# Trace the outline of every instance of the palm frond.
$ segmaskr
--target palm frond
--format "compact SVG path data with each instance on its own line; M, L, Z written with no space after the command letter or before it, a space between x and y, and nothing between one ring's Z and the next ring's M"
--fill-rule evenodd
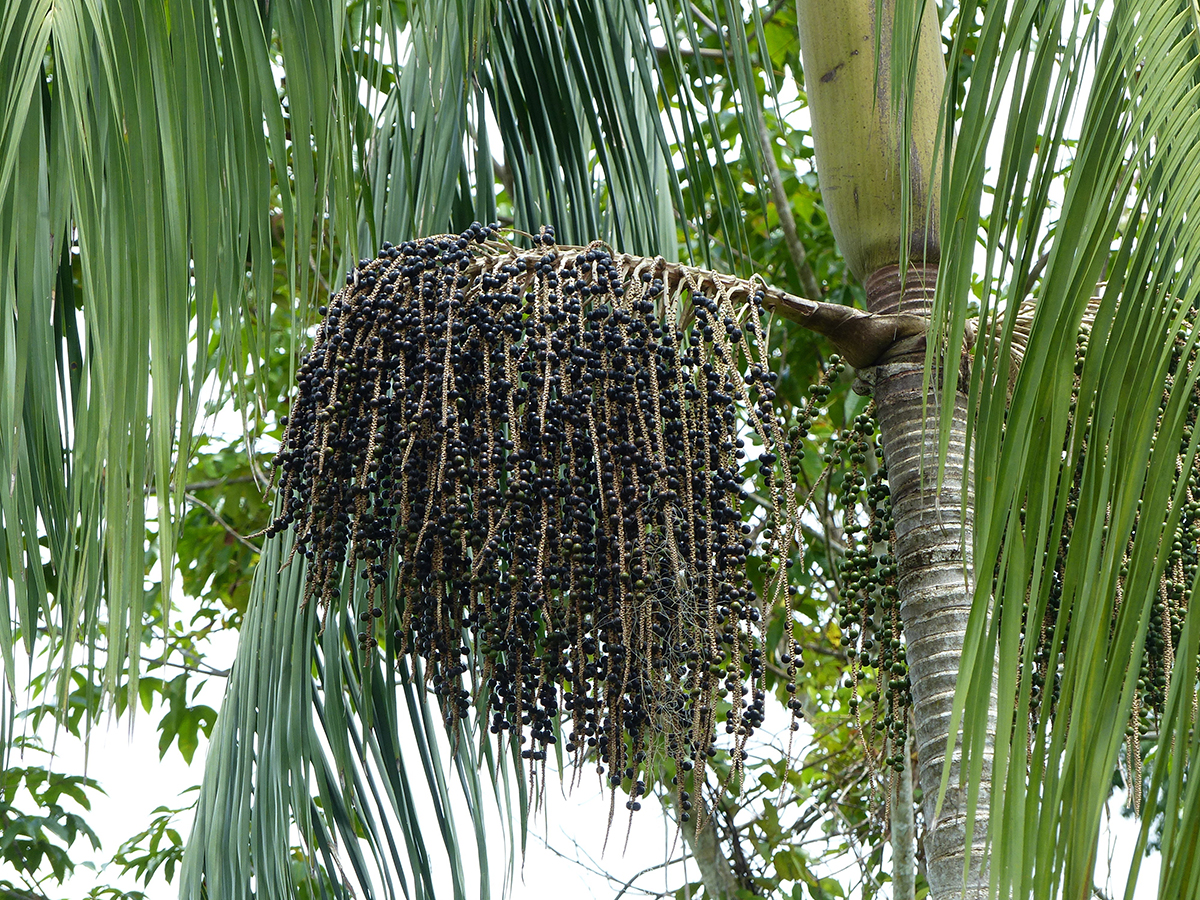
M273 340L266 325L272 287L271 212L277 202L285 223L289 268L302 296L308 291L309 245L328 208L342 213L332 229L350 251L357 186L349 176L354 106L346 54L348 36L341 5L272 3L265 22L254 4L185 3L168 11L161 4L19 1L0 13L0 54L5 74L0 99L7 125L0 141L0 208L5 238L0 254L0 317L6 366L0 443L8 474L0 499L7 568L0 637L6 672L12 679L14 629L20 628L28 647L40 627L64 637L63 672L79 643L93 651L103 602L108 651L103 689L126 688L135 698L143 632L147 492L154 492L163 589L170 592L177 515L184 492L175 470L188 456L202 388L218 361L189 351L192 341L207 349L215 314L228 360L241 358L241 321L261 323L248 331L259 350ZM44 532L49 556L44 565L38 542Z
M456 769L460 786L452 791L438 745L443 719L430 708L419 673L414 678L406 666L367 665L342 642L343 624L330 621L318 643L312 637L319 625L316 604L296 606L294 597L303 590L303 566L287 564L291 539L269 540L255 577L254 600L243 627L239 657L233 669L221 715L212 736L202 791L182 873L181 897L292 896L298 883L293 861L299 855L301 878L314 878L338 896L349 896L345 883L356 883L371 897L440 897L442 884L434 875L448 861L454 896L462 899L477 892L467 886L462 855L469 840L454 824L454 807L466 808L477 842L480 897L490 895L488 859L482 839L484 794L467 732L461 731L459 750L466 759ZM446 851L444 862L434 862L427 816L430 804ZM421 771L426 787L416 787L409 772Z
M664 31L671 36L677 23L695 49L717 43L722 58L719 66L697 52L685 62L674 40L659 49L653 42L660 28L640 5L621 0L593 4L532 0L485 10L448 4L415 13L409 54L386 98L368 163L375 188L364 232L375 244L465 227L470 218L489 222L495 212L494 181L503 188L518 229L534 233L542 223L553 222L563 240L578 243L603 238L632 252L678 257L677 229L685 236L687 255L710 264L710 231L732 236L737 250L745 250L739 217L719 205L688 206L671 154L679 153L694 198L700 185L710 185L710 195L735 194L734 178L724 152L714 152L723 142L721 118L729 109L745 134L758 134L760 85L744 21L722 3L703 15L694 3L659 9ZM468 46L439 38L459 32L461 17L477 26ZM760 147L748 140L739 148L754 173L759 171ZM405 21L384 17L397 47Z
M1145 647L1176 533L1195 466L1194 412L1196 372L1186 366L1195 335L1197 246L1189 226L1200 210L1196 22L1188 5L1165 4L1148 10L1121 3L1104 13L1066 4L1017 3L983 10L971 3L959 7L943 119L957 122L955 141L943 173L942 262L935 327L943 337L932 352L960 353L972 296L972 264L985 183L994 183L979 289L980 332L1001 335L976 346L971 382L976 503L975 570L980 574L954 714L963 724L964 753L979 759L990 726L996 735L991 812L992 879L1001 896L1029 896L1036 886L1076 897L1090 892L1100 823L1131 720ZM1163 741L1155 748L1154 779L1170 788L1154 797L1175 841L1163 843L1163 870L1175 885L1193 884L1193 863L1178 840L1194 832L1197 812L1187 778L1189 740ZM1165 725L1178 729L1195 692L1195 653L1180 636L1177 675L1170 678ZM1024 293L1041 255L1047 256L1019 369L1009 391L1009 348L1022 324ZM1051 692L1058 712L1031 724L1024 712L1043 690ZM993 177L984 172L985 151L1001 127L1003 152ZM1051 637L1050 682L1038 683L1046 661L1033 658L1043 629ZM1060 209L1052 186L1065 159L1070 165ZM1077 343L1094 294L1099 297L1085 344ZM996 690L1000 720L989 726L987 697ZM1194 613L1181 610L1183 634L1192 641ZM941 393L951 403L956 385L947 379ZM1003 103L1003 91L1014 85L1011 105Z

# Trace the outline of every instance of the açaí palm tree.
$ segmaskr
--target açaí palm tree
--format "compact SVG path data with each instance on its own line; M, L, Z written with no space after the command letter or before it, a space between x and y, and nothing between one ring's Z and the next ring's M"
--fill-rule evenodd
M1162 897L1200 894L1195 713L1198 624L1190 609L1196 554L1194 316L1200 176L1200 26L1189 3L1087 5L1037 0L942 7L914 2L803 3L799 6L806 86L825 205L850 269L865 282L871 314L905 314L897 343L854 356L858 333L834 333L873 381L891 488L930 885L934 897L981 894L1090 896L1099 828L1117 770L1147 807L1138 851L1152 835L1162 848ZM154 483L164 586L184 487L173 474L187 457L201 389L217 362L268 342L272 204L282 215L296 297L325 275L306 259L315 231L346 254L496 216L493 180L504 184L519 229L554 222L561 240L674 257L677 228L713 263L699 190L732 185L710 94L719 65L747 158L756 159L760 114L752 43L764 43L761 11L743 19L689 4L655 10L630 2L389 4L13 0L0 15L0 338L3 348L0 450L10 470L0 495L6 572L0 639L8 681L41 627L64 639L58 663L64 686L73 648L107 640L102 690L136 689L143 628L144 490ZM430 832L415 823L410 770L395 740L402 716L418 723L420 765L438 797L448 777L430 734L437 724L407 666L364 668L338 626L323 629L281 533L264 550L234 672L211 747L182 889L187 897L287 896L295 887L289 850L298 835L321 870L318 889L431 893ZM454 762L478 829L482 768L502 780L505 755L463 738ZM454 895L467 896L450 808L439 806L437 827L450 859ZM716 206L712 231L736 236L741 211ZM188 352L208 345L216 321L223 357ZM489 147L489 113L498 127L503 152Z

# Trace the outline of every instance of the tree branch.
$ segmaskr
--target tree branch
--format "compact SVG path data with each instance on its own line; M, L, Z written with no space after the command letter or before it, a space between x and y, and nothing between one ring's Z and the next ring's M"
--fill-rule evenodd
M686 853L678 859L668 859L645 868L638 872L624 883L621 888L615 896L613 900L619 900L627 891L637 879L649 873L675 863L691 858L691 854Z
M689 6L694 16L698 21L724 42L724 35L721 28L710 18L693 2L689 2Z
M255 478L249 474L244 476L226 477L203 480L186 484L184 488L185 493L222 487L227 485L254 482ZM145 496L157 496L157 488L155 484L148 484L144 490Z
M727 830L730 836L730 842L737 860L734 875L740 884L743 878L749 883L751 875L750 865L746 857L739 836L739 831L735 822L733 813L726 804L718 802L718 809L725 821Z
M725 54L720 49L710 48L690 48L678 47L673 51L670 47L661 46L653 48L658 56L670 58L673 52L677 52L682 56L690 56L716 60L724 60Z
M154 660L147 660L147 669L152 668L154 666L165 666L179 669L188 672L207 675L215 677L228 677L230 669L218 669L206 666L195 666L172 662L161 658Z
M185 486L185 492L188 493L201 490L211 489L233 484L249 483L255 481L254 477L249 475L241 476L210 479L189 483Z
M717 836L715 824L709 820L708 826L698 830L688 825L681 825L682 836L699 868L706 895L715 900L735 900L740 883L722 849ZM696 814L701 822L711 819L701 790L696 790L693 799Z
M775 159L774 150L764 116L757 115L760 141L769 185L792 263L809 298L815 300L819 299L823 293L814 273L807 260L806 252L799 238L793 213L789 199L783 187L781 174Z
M261 552L261 547L257 545L238 532L222 518L220 514L211 506L198 498L195 494L189 492L185 494L186 499L204 510L231 536L237 541L255 552Z
M1049 253L1043 253L1035 263L1031 269L1026 281L1022 295L1022 298L1029 296L1032 292L1038 279L1048 263L1049 257Z

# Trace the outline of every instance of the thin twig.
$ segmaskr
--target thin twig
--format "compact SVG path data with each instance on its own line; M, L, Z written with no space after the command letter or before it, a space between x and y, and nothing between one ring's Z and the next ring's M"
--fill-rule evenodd
M228 477L203 480L185 485L185 492L193 492L199 490L205 490L233 484L250 483L255 481L254 477L250 475L244 476Z
M229 523L225 521L215 509L192 493L189 492L185 494L186 499L204 510L231 536L237 541L255 552L261 552L261 547L254 543L234 529Z
M1032 292L1036 284L1037 280L1048 263L1049 253L1043 253L1031 269L1026 281L1022 296L1022 298L1029 296Z
M586 852L574 838L569 838L576 849L577 853L581 853L592 861L590 865L582 860L579 856L570 857L550 844L542 835L535 833L534 837L548 850L560 858L579 866L590 873L604 878L615 885L618 879L609 872L603 870L595 862L591 855ZM692 858L691 854L685 852L682 857L668 859L643 869L622 884L613 900L619 900L626 893L636 880L644 875L661 868ZM638 888L649 896L663 896L657 893Z
M722 50L711 48L690 48L686 47L670 48L662 46L660 47L654 47L655 51L659 56L669 58L674 52L678 52L682 56L687 56L698 57L707 59L722 60L726 57Z
M863 855L859 850L857 842L849 839L847 843L856 859L859 871L864 881L869 880L877 890L880 882L870 873ZM854 827L845 816L840 807L834 805L834 815L843 821L848 830L847 834L852 836L854 832ZM842 871L851 867L847 865Z
M315 256L310 251L309 258L309 263L312 271L316 278L318 287L327 296L333 294L325 277L322 275Z
M818 300L823 293L814 273L807 260L807 254L799 238L791 205L783 186L781 174L775 159L773 143L763 115L757 115L761 147L766 169L766 174L791 260L809 299Z
M186 484L184 488L185 493L216 488L234 484L249 483L256 481L252 475L216 478L203 480ZM147 485L143 492L148 496L157 496L157 491L156 485Z
M717 36L723 38L723 32L716 22L703 13L693 1L689 5L695 18L703 25Z
M577 856L573 858L566 855L553 846L543 837L540 834L534 833L534 837L541 842L545 848L559 857L567 861L574 863L590 873L595 874L615 882L615 880L610 873L606 872L599 868L584 862ZM577 852L583 852L591 858L579 845L573 838L571 842L575 845Z
M734 814L723 801L719 807L726 821L727 828L730 835L731 844L734 850L734 854L738 861L740 870L739 874L747 882L751 882L752 872L748 859L743 848L739 830L734 820Z
M651 872L673 864L681 862L685 859L692 858L691 855L685 852L683 856L677 859L668 859L645 868L626 881L614 898L614 900L619 900L636 880L642 876Z
M189 672L217 677L227 677L230 673L229 669L218 669L206 666L192 666L173 662L159 658L161 659L147 661L147 667L151 668L155 666L165 666L174 668Z

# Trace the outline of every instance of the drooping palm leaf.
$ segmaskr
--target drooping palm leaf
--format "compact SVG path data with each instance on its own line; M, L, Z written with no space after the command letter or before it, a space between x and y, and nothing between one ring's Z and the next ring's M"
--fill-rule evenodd
M683 155L689 179L733 189L733 177L722 153L710 161L709 148L720 143L718 115L710 95L713 65L698 55L685 66L673 41L659 54L651 43L656 30L642 5L621 0L593 4L537 0L491 8L441 3L414 10L412 38L406 44L400 30L409 23L385 11L383 22L407 57L385 99L368 167L374 188L365 231L373 244L465 226L464 210L483 222L494 215L493 179L508 191L516 228L531 232L552 221L561 239L578 244L605 238L628 251L677 258L677 228L682 227L690 255L707 254L708 215L718 218L722 233L740 235L739 218L720 208L686 207L670 157L672 150ZM711 14L733 37L708 36L743 62L721 78L725 101L741 85L745 96L758 97L743 21L721 6ZM758 105L734 100L734 112L745 125L757 127ZM677 11L697 46L704 42L687 3ZM750 141L741 149L754 167L761 151ZM674 110L665 128L660 109ZM490 135L489 120L496 122L500 134ZM464 23L473 23L474 30L464 38Z
M1193 370L1171 368L1194 340L1196 246L1191 225L1200 209L1196 24L1191 7L1167 3L1148 9L1125 3L1095 14L1069 4L1018 3L981 9L970 2L957 9L944 121L955 122L953 151L945 163L942 260L937 326L945 337L935 352L959 353L975 276L980 279L980 334L995 328L1002 340L978 343L970 382L974 421L976 599L955 709L964 726L964 748L978 780L987 731L988 692L999 691L991 812L992 878L1002 897L1052 890L1074 898L1090 892L1100 823L1130 721L1147 636L1195 463ZM1195 890L1195 862L1181 840L1194 832L1197 812L1187 778L1188 740L1159 738L1153 777L1172 789L1153 795L1173 839L1163 843L1163 896L1173 896L1166 883ZM1187 612L1162 727L1182 728L1195 691L1194 614ZM1036 311L1010 399L1007 344L1041 253L1048 256L1035 287ZM1026 715L1037 680L1039 634L1046 621L1057 713L1031 726ZM986 153L994 134L1004 135L989 212L984 271L973 271ZM1075 352L1081 321L1102 277L1106 280L1081 364ZM1051 185L1065 160L1071 164L1061 202ZM955 384L947 380L941 394L949 403ZM1004 103L1004 91L1015 83L1012 103Z
M128 696L135 698L143 625L146 493L156 493L164 590L172 583L174 517L182 508L182 478L202 387L220 360L206 356L214 320L228 361L265 358L272 288L272 216L280 216L298 318L318 277L309 246L323 235L353 254L363 152L350 129L361 122L350 49L372 59L371 12L348 24L343 4L272 4L265 22L255 4L194 2L173 6L126 4L20 2L0 12L0 95L7 125L0 139L0 330L4 344L3 454L8 470L0 506L4 524L5 597L0 605L0 647L10 685L17 662L13 630L21 629L27 652L41 627L63 636L63 673L80 643L91 661L102 625L107 639L106 691L124 688L119 676L129 666ZM376 752L374 776L349 782L353 758L341 727L332 741L313 723L324 699L314 685L314 630L312 613L289 605L289 617L263 622L262 609L285 583L262 586L244 637L270 649L258 664L240 663L235 681L245 695L269 684L269 694L241 704L233 693L219 735L245 736L261 725L262 756L239 759L215 739L209 778L230 777L231 802L204 810L198 846L215 834L224 841L210 878L237 893L252 866L260 885L295 885L288 849L294 841L312 850L310 871L324 894L342 864L365 874L364 852L390 871L401 871L392 839L411 850L421 896L433 892L400 756ZM245 400L267 380L259 371L238 388ZM252 819L239 801L249 789L263 802ZM475 770L459 771L479 804ZM359 826L374 840L365 852L356 842ZM355 668L335 653L332 670ZM409 713L430 714L417 702Z
M243 626L239 652L206 764L205 780L182 874L182 896L291 896L298 884L292 853L303 852L298 871L345 897L344 880L359 884L374 897L439 897L444 885L433 876L442 864L433 860L431 829L439 827L455 898L474 895L464 876L465 834L456 829L451 804L465 801L477 843L480 897L488 896L490 877L482 831L484 794L465 731L460 749L467 759L455 768L463 794L452 800L438 745L442 717L431 712L420 678L412 678L405 664L394 670L376 662L364 671L363 659L344 645L340 623L331 622L319 644L312 639L319 623L316 603L298 608L293 601L303 585L303 566L286 564L292 541L269 540L256 576L255 600ZM418 769L426 786L413 784ZM434 823L422 820L432 810Z
M164 592L170 590L176 516L183 504L183 485L174 472L187 457L201 389L217 360L189 351L191 341L206 349L215 314L226 351L236 350L243 320L267 323L272 282L270 218L276 202L285 222L289 269L302 297L308 290L309 243L327 204L342 212L336 235L348 249L357 192L346 161L354 158L347 32L341 5L273 4L264 23L255 4L192 2L166 8L160 4L20 1L0 14L1 101L7 125L0 143L0 207L3 216L0 287L5 347L3 422L5 558L17 595L1 604L0 639L7 675L13 678L13 627L20 627L28 649L39 627L65 636L64 668L78 643L93 648L102 618L107 630L106 692L117 689L127 663L129 697L136 697L142 637L146 492L155 492ZM261 348L273 337L262 327L250 330ZM49 557L44 567L37 541L44 533Z

